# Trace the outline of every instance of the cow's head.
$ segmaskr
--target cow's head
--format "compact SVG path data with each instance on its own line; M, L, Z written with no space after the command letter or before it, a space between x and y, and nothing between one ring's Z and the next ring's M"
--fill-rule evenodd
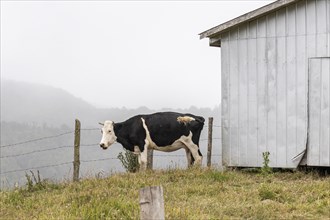
M115 142L117 138L114 131L114 122L112 121L106 121L103 123L98 123L103 126L101 130L102 134L102 139L100 143L100 147L104 149L104 150L106 149Z

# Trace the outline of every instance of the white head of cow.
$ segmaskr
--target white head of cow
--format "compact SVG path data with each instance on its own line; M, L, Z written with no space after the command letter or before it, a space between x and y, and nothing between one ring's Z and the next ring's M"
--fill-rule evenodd
M114 122L112 121L105 121L103 125L103 123L98 123L103 126L101 130L102 134L102 139L100 143L100 148L101 146L104 150L106 149L111 145L117 140L117 138L114 132Z

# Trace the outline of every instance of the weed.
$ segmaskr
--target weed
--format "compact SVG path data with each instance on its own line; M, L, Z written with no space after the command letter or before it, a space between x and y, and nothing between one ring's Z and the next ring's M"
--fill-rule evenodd
M269 167L270 160L269 158L270 152L266 151L268 152L264 152L262 153L263 159L263 167L261 169L261 173L264 174L268 174L272 173L272 168Z
M132 152L125 149L125 151L124 156L122 152L119 153L118 158L121 162L123 166L126 170L128 172L134 173L138 171L139 170L139 166L138 159L137 155L133 153Z
M34 173L35 172L29 171L31 172L31 176L26 173L25 174L27 181L26 185L27 189L28 192L32 192L37 191L44 189L45 189L45 185L46 185L45 181L41 181L41 179L40 174L38 169L37 174L37 178Z

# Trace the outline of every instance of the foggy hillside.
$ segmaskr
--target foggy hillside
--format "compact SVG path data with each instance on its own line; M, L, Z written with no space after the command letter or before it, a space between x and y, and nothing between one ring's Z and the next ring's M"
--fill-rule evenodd
M108 109L98 109L85 101L72 95L64 90L43 85L23 82L11 81L1 79L1 121L23 123L52 126L56 127L65 126L73 127L75 118L77 118L81 121L83 126L88 127L98 126L97 122L109 119L117 122L125 120L130 117L137 114L142 114L156 112L144 106L144 103L141 103L141 107L137 109L130 109L113 107ZM205 117L219 117L220 115L219 108L212 109L208 108L203 108L191 107L187 109L162 109L156 111L172 111L187 112L201 115ZM198 105L198 103L192 103L192 105ZM90 91L94 92L98 91Z
M42 177L60 180L64 178L71 178L72 173L73 147L74 138L73 129L75 117L80 119L82 125L81 138L81 176L92 175L99 173L124 172L117 155L124 150L121 145L115 144L108 150L104 151L98 146L101 136L99 122L108 119L119 122L125 120L134 115L139 114L151 113L156 111L143 107L136 109L117 108L99 109L63 90L47 86L35 84L2 80L1 85L1 145L0 152L1 159L0 176L1 186L12 187L15 182L22 184L26 181L25 174L30 168L43 167L39 169ZM171 153L154 152L154 169L177 166L186 167L186 159L184 149ZM157 111L171 111L188 112L205 117L207 126L207 117L214 117L214 125L219 125L220 112L218 107L214 109L190 107L189 109L163 109ZM220 147L220 127L214 127L214 137L213 144L214 148L215 162L219 161ZM206 163L207 127L202 130L200 147L204 158L203 163ZM37 141L25 142L39 138L43 139ZM55 138L42 138L55 136L65 134ZM47 166L56 164L63 164L59 166Z
M91 105L82 100L75 97L63 90L44 85L13 81L1 80L1 120L9 122L10 121L25 123L45 124L58 127L64 124L71 125L75 118L81 118L85 120L89 123L88 119L95 113L95 108Z

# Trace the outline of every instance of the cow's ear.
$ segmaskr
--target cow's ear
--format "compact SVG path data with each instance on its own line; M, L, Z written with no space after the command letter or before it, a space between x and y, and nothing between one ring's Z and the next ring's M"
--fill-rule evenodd
M100 125L104 126L104 123L99 122Z

